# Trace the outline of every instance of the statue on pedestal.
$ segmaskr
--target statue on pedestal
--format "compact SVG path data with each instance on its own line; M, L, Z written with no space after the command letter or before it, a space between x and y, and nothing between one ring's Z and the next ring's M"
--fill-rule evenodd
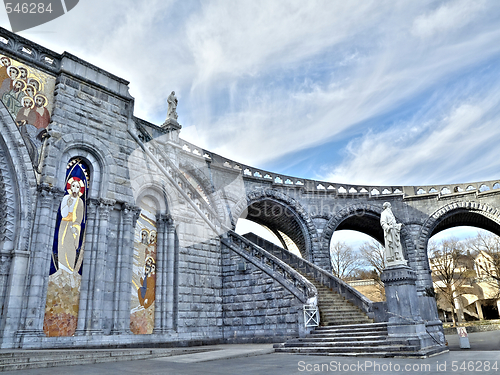
M384 209L381 215L380 223L384 231L386 264L388 266L399 264L408 264L404 258L400 238L400 233L402 225L401 223L397 223L394 215L391 209L391 205L388 201L383 204Z
M178 100L175 95L175 91L171 91L173 92L168 96L167 100L168 106L167 119L172 119L177 120L178 116L176 110L178 102Z

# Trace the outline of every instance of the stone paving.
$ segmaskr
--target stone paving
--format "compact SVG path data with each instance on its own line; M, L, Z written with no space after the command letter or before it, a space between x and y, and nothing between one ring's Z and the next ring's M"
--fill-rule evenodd
M218 345L207 347L213 350L201 353L183 354L155 359L73 366L5 372L5 374L28 375L34 374L45 375L73 374L77 375L98 374L114 375L139 374L157 375L164 374L192 375L201 374L227 375L240 374L267 374L278 375L336 373L355 374L391 374L395 373L408 374L471 374L475 373L488 374L500 373L500 337L493 332L469 334L472 350L459 350L457 335L447 336L451 352L425 359L385 358L352 358L329 356L310 356L273 353L271 344L252 344ZM498 371L493 367L499 367Z

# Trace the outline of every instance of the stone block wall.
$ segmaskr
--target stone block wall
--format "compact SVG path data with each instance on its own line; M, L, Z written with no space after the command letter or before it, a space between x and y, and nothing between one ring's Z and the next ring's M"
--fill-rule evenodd
M224 334L224 341L230 343L253 342L282 342L287 338L297 337L305 331L303 327L303 304L282 285L255 265L249 262L223 245L222 252L222 266L223 272L222 283L223 287L222 294L222 299ZM238 271L239 264L245 265L246 270Z
M197 243L187 247L180 247L178 257L178 301L176 310L178 315L177 332L184 340L222 340L222 291L220 245L216 239L206 241ZM180 232L180 236L188 235L188 232Z

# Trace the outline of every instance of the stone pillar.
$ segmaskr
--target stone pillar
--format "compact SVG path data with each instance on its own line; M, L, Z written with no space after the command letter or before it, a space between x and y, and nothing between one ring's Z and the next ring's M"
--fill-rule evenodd
M388 329L389 337L409 339L410 343L417 346L420 349L439 346L444 343L444 336L434 337L434 340L426 331L426 327L420 315L418 298L416 284L417 277L415 272L410 267L403 265L394 265L386 268L381 275L381 280L384 284L389 318L388 323ZM435 340L439 341L439 345Z
M135 224L140 213L140 209L134 206L125 203L122 208L122 219L121 254L119 264L117 264L117 272L120 267L119 280L117 287L118 289L118 311L117 315L118 319L114 332L116 334L131 334L130 327L130 312L131 290L132 268L133 258L134 236Z
M92 316L95 287L96 261L97 253L98 249L99 227L100 224L98 210L99 212L100 200L98 199L89 199L89 207L91 207L93 217L91 218L93 224L89 225L89 229L92 228L87 235L88 240L92 245L92 246L88 254L88 258L89 271L87 283L88 289L86 302L85 325L85 334L88 335L92 334Z
M166 327L169 331L174 329L174 317L175 313L174 308L174 296L175 288L174 284L175 260L175 227L172 219L169 217L167 224L167 230L166 269L166 283L163 295L166 296L165 302L166 320Z
M91 273L93 254L95 254L96 246L93 239L96 238L97 227L96 222L96 217L98 202L96 199L89 199L87 206L87 219L84 250L82 268L82 279L80 291L79 308L77 327L75 334L77 336L85 334L86 329L90 328L90 317L88 313L90 307L89 302L92 296L92 290Z
M166 270L165 261L166 257L165 250L167 246L166 241L167 243L166 227L167 215L163 214L157 214L156 218L157 230L156 273L155 302L155 316L153 333L164 333L165 327L166 313L164 303L165 295L164 295L166 275Z
M115 201L107 199L99 199L99 209L98 207L99 221L97 249L95 260L95 267L92 304L91 317L91 334L98 334L102 333L102 313L103 293L104 281L105 259L105 255L107 247L107 237L109 214Z
M478 315L480 320L484 320L484 318L481 303L479 300L476 300L475 304L477 312Z
M495 302L497 302L497 310L500 318L500 299L499 299Z
M29 262L29 253L24 250L15 250L7 256L0 256L0 271L3 281L7 285L4 289L6 294L3 300L3 327L2 336L0 340L2 348L13 348L16 344L15 335L19 328L22 310L22 306L24 294L24 288Z
M52 188L45 184L41 184L38 188L38 197L35 224L36 231L33 234L30 263L31 271L31 277L28 282L28 291L27 312L23 329L18 332L21 337L21 347L28 343L28 337L33 336L45 336L43 329L43 325L50 264L52 254L54 230L59 204L65 192L60 189Z

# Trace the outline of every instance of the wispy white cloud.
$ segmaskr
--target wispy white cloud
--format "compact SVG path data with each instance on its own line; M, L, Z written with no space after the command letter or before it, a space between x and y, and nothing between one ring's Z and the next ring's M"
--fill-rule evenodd
M192 86L192 95L198 99L198 117L192 118L199 134L213 150L251 164L261 164L267 161L330 141L370 119L386 114L425 91L457 75L458 80L462 71L500 52L500 45L496 42L500 36L500 29L489 23L482 24L485 5L477 5L474 12L464 4L444 5L433 11L428 4L396 6L391 2L350 2L342 8L311 2L303 9L292 7L286 10L257 4L255 9L250 6L227 10L220 7L220 3L215 2L197 16L195 26L187 30L199 72ZM442 17L460 14L464 7L470 10L467 19L432 32L446 32L446 38L434 38L429 44L421 39L425 19L428 29ZM230 89L230 103L218 114L210 97ZM461 29L468 25L474 26L474 33L464 36ZM277 77L284 72L290 76L285 86ZM415 35L416 28L421 34Z
M474 20L480 12L487 11L486 1L474 1L460 0L462 1L457 1L445 3L434 10L419 16L414 20L411 32L415 35L426 38L435 36L437 34L464 27Z
M356 183L390 185L398 184L417 185L473 181L476 174L481 171L485 180L496 178L495 172L500 168L500 161L498 157L496 147L488 147L500 141L500 132L497 127L500 116L498 108L500 101L498 94L493 94L483 99L475 101L467 100L461 103L450 103L449 112L439 119L426 119L419 116L405 123L401 123L382 131L370 131L365 135L350 142L346 149L346 156L343 163L324 177L328 180Z
M481 143L496 139L497 132L494 125L499 117L479 86L475 90L464 89L461 96L456 93L464 76L477 69L478 78L488 62L500 55L500 9L494 0L471 1L350 1L346 2L312 1L188 1L85 0L67 15L47 24L20 34L58 52L68 51L130 81L131 92L136 98L136 115L157 123L162 122L166 113L166 98L171 90L175 90L179 99L179 120L185 127L180 136L197 135L196 141L202 146L244 163L259 165L285 157L292 159L297 152L363 133L366 135L349 144L345 160L335 160L341 164L320 173L327 178L396 184L415 180L419 177L439 180L490 175L489 161L494 156L494 148L480 148ZM465 151L469 158L460 160L468 166L475 166L476 174L456 173L452 177L446 170ZM444 149L455 158L446 158L437 169L428 154L445 155ZM388 167L383 151L389 149L399 159ZM422 95L437 95L448 100L425 100ZM329 154L313 162L328 164ZM472 130L479 128L490 133L490 138ZM459 128L470 142L464 143L457 132ZM496 84L488 89L491 94L500 89ZM376 173L383 164L387 174ZM411 106L403 118L397 115Z

